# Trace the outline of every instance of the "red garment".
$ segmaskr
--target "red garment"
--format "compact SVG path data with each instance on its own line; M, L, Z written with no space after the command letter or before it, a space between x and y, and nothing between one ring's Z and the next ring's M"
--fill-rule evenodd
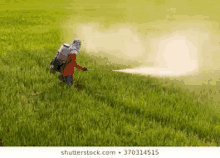
M76 59L76 54L69 54L68 58L67 56L66 62L69 62L65 68L62 72L63 76L71 75L73 78L74 71L74 67L78 66L77 67L77 68L82 70L83 68L78 65L77 66Z

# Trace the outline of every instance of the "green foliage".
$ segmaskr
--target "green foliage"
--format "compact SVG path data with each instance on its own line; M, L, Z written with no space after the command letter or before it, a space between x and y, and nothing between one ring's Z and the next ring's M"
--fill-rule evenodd
M190 93L182 88L160 84L156 78L114 72L109 70L126 68L128 66L105 62L102 62L103 58L93 57L87 52L81 51L77 57L77 61L79 65L87 67L89 71L83 72L76 69L74 77L74 85L70 87L66 85L59 85L58 74L51 74L49 71L49 64L56 53L57 47L61 43L59 25L57 25L63 15L69 16L69 11L58 11L52 15L53 9L47 11L42 4L42 10L26 9L15 10L11 9L2 10L0 19L1 25L0 29L1 35L0 66L0 93L1 97L0 102L0 137L4 146L76 146L208 146L220 146L220 119L218 115L214 115L210 108L211 103L207 101L209 98L199 97ZM37 6L44 3L42 0Z

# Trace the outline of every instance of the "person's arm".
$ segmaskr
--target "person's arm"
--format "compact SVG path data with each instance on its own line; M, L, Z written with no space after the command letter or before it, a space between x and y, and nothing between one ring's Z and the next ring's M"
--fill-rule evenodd
M83 70L83 68L77 64L76 66L78 69Z
M85 67L83 68L78 65L77 64L77 68L82 70L83 71L87 71L87 68Z
M86 71L87 69L85 67L83 68L76 63L76 54L70 54L68 58L68 62L74 62L74 66L81 70Z

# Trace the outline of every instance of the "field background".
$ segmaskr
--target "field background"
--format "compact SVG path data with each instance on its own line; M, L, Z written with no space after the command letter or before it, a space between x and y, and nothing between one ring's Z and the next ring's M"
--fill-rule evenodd
M140 1L116 1L106 2L82 0L80 2L74 1L25 1L14 1L0 1L0 61L1 65L0 70L0 92L1 96L0 105L0 143L4 146L138 146L216 146L220 145L219 88L217 82L220 77L218 73L219 61L219 52L217 46L219 39L219 1L183 1L149 0L144 3ZM86 42L91 31L87 34L82 31L77 31L77 26L95 24L100 24L99 29L105 32L107 28L116 28L127 25L137 31L139 37L144 40L148 34L152 37L178 30L179 25L185 21L187 26L200 27L210 32L209 41L207 45L201 41L197 45L201 52L199 59L200 72L196 75L185 76L175 81L165 79L113 72L109 70L121 69L143 65L142 57L148 58L148 51L137 60L130 55L128 59L123 60L123 54L117 55L117 51L103 52L103 49L91 49ZM52 74L49 70L49 64L56 53L62 42L71 42L72 38L77 36L83 40L82 49L77 57L77 64L94 70L85 72L76 69L74 77L74 86L59 85L58 74ZM104 46L111 48L115 46L103 41ZM211 44L216 46L210 56ZM204 81L210 82L202 85ZM198 37L204 37L200 33ZM181 25L182 29L186 26Z

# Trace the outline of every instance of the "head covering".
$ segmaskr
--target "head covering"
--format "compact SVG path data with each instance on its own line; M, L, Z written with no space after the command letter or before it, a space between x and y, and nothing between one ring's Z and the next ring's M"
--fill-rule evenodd
M78 52L81 47L81 41L79 39L75 39L73 42L73 46L74 44L76 48L76 52L77 50Z
M71 52L71 54L77 54L81 46L81 41L79 39L75 39L72 44L70 44L69 48Z

